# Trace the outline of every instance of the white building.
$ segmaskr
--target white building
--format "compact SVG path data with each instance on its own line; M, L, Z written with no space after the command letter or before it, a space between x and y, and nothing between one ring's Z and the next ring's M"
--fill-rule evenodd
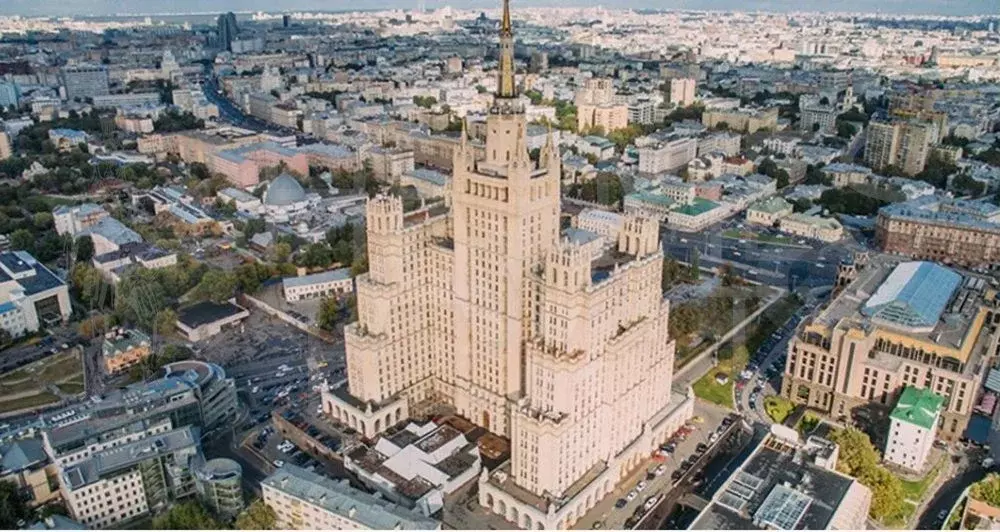
M624 216L618 213L590 208L581 211L573 220L574 227L595 233L610 239L616 239L622 229L624 222Z
M305 299L347 295L353 291L353 281L349 267L302 276L284 278L282 282L284 295L287 302L293 302Z
M687 137L675 137L653 145L638 148L639 162L639 172L653 174L672 171L683 167L696 157L698 149L698 142L695 138Z
M696 197L693 201L675 208L668 213L667 224L673 228L688 232L700 231L712 225L721 222L733 212L725 206L707 199Z
M277 528L286 529L330 530L390 530L397 529L430 530L440 529L440 523L417 512L353 488L347 479L335 480L286 464L260 483L264 502L275 511L277 518Z
M65 322L72 312L66 283L24 250L0 253L0 326L14 337L37 330L43 325Z
M914 386L906 386L900 396L896 406L890 415L890 425L884 455L884 460L912 471L922 471L933 444L943 404L944 398L927 389L918 388Z
M268 221L275 223L285 223L299 216L311 212L319 203L321 198L318 194L312 193L307 194L299 182L293 177L286 173L282 173L271 182L265 192L263 200L263 204Z
M779 223L779 229L783 232L796 236L818 240L825 242L834 242L843 238L843 226L836 219L810 215L802 213L793 213L782 218Z
M217 196L223 203L232 203L237 211L257 216L260 212L262 207L262 203L260 199L242 190L230 187L217 191Z
M726 156L734 156L741 152L741 135L730 132L717 132L706 136L698 140L698 147L697 154L700 156L715 152L721 153Z

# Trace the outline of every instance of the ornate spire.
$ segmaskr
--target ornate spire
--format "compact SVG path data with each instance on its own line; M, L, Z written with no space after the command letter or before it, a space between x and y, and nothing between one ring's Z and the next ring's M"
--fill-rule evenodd
M514 74L514 50L513 33L509 5L509 0L503 0L503 13L500 31L500 51L497 98L516 98L516 93Z

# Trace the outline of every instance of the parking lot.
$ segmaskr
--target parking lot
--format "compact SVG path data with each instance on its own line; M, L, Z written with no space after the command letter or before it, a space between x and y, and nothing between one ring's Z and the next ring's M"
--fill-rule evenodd
M573 526L578 529L615 529L632 528L672 489L681 476L680 472L685 465L690 466L693 462L692 457L700 456L707 451L711 437L729 413L725 410L714 405L699 402L698 411L700 415L687 425L687 433L671 439L673 450L664 456L649 458L615 489ZM705 444L705 448L699 452L699 444Z

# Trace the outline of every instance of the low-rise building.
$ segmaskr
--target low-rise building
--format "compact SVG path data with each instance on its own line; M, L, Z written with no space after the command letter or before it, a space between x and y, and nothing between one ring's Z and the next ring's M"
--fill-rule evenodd
M885 461L915 472L922 472L935 440L935 435L940 419L941 412L945 399L932 391L907 385L902 391L895 407L890 414L890 424L887 436L884 457Z
M422 425L412 422L390 436L379 436L371 446L360 445L352 449L344 458L345 467L357 475L362 482L389 500L429 516L441 509L445 497L477 476L481 468L479 452L475 441L470 441L463 432L448 424L438 425L431 420Z
M690 202L670 210L667 217L667 224L672 227L687 232L697 232L722 221L731 213L729 209L713 201L696 197Z
M636 215L654 219L661 222L666 221L671 209L677 204L674 200L664 195L647 192L634 192L625 196L623 204L625 215Z
M347 479L335 480L286 464L261 482L264 502L276 512L278 528L290 529L417 530L435 530L440 528L440 523L415 511L353 488Z
M624 216L618 213L597 209L588 208L584 209L574 217L572 223L574 227L595 233L610 239L616 239L622 229L624 222Z
M1000 207L986 201L974 201L954 199L940 196L922 196L908 202L893 204L880 209L876 222L875 245L881 251L908 256L917 259L937 260L945 263L967 266L981 266L1000 262Z
M217 198L225 203L232 203L237 211L249 214L255 216L259 214L262 208L262 204L260 199L242 190L230 187L217 191Z
M339 269L295 277L287 277L282 280L283 291L286 301L290 303L304 299L335 297L340 297L353 292L353 281L350 268L341 268Z
M770 434L764 437L746 460L730 475L695 519L689 530L861 530L866 529L873 492L857 480L836 470L840 449L835 443L812 435L804 442L800 441L796 432L781 426L773 426Z
M448 198L450 195L450 176L445 173L429 169L422 168L418 168L404 172L399 178L399 182L400 186L413 186L416 190L419 196L424 199L439 198Z
M723 125L730 130L751 134L761 130L773 130L777 128L778 108L768 108L766 109L742 109L729 111L723 110L706 110L702 116L702 123L709 128L716 128Z
M26 496L26 503L32 507L37 507L56 500L60 497L57 480L58 470L46 454L43 439L36 437L31 437L7 442L0 445L0 481L9 482L17 486L19 493Z
M783 232L800 237L809 238L826 242L834 242L843 238L843 225L836 219L801 213L793 213L782 218L779 223L779 229Z
M129 368L145 359L151 352L151 345L150 338L139 330L118 328L105 334L105 338L102 347L102 356L106 373L113 375Z
M867 184L873 175L872 171L868 167L853 164L843 163L836 163L825 166L821 169L822 173L831 180L833 187L840 188L854 185Z
M696 138L678 136L655 144L638 148L639 163L638 164L639 172L651 174L674 171L685 166L696 157L698 149L698 142Z
M221 303L207 302L202 302L180 309L178 313L177 328L188 340L194 342L206 339L220 332L225 328L236 326L249 316L249 311L239 306L229 302Z
M793 205L783 198L779 196L775 196L754 203L746 210L746 220L751 223L772 227L781 219L793 213Z
M392 183L399 179L405 172L412 171L415 167L413 151L408 149L375 147L365 152L364 158L369 161L372 169L373 177L378 180Z

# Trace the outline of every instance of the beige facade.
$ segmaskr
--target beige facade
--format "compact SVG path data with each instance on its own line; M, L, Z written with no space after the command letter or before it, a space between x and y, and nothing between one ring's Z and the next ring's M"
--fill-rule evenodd
M12 156L12 147L9 135L6 132L0 131L0 161L8 159Z
M496 100L488 116L484 155L480 158L463 133L454 154L450 212L430 208L404 213L400 198L377 196L367 203L369 273L357 278L358 321L345 328L348 386L323 393L324 411L371 437L407 417L443 403L478 425L511 439L511 458L502 477L480 476L480 504L533 528L567 527L583 514L690 415L691 400L671 395L674 343L668 332L669 305L659 290L663 258L656 220L628 216L616 236L617 246L595 260L586 244L559 237L561 159L551 138L542 149L537 166L529 159L526 141L527 120L513 84L513 42L509 14L506 8L501 30L501 67Z
M604 78L594 78L586 81L584 87L576 94L575 103L577 107L578 127L577 132L585 132L595 127L600 127L606 133L628 126L628 105L614 103L615 93L612 80Z
M784 216L778 224L781 231L793 235L828 242L834 242L843 238L843 226L835 219L797 213Z
M753 203L746 211L746 218L748 222L761 225L772 226L778 221L787 216L793 214L793 205L783 198L780 195Z
M669 81L670 87L670 96L669 101L679 107L686 107L692 105L695 101L696 80L692 78L674 78Z
M392 148L376 148L367 152L363 157L368 161L371 166L374 178L384 182L394 182L400 178L404 173L414 169L414 154L412 150Z
M778 111L777 107L767 109L739 110L715 110L705 111L702 116L702 122L706 127L715 128L724 123L730 130L753 134L760 130L775 130L777 127Z
M930 197L924 197L907 203L895 204L880 210L876 221L875 242L878 249L885 252L909 256L918 259L937 260L945 263L969 266L979 266L997 263L1000 259L1000 228L996 225L1000 218L1000 210L985 203Z
M915 175L924 170L932 144L936 141L935 127L927 123L895 121L897 122L872 122L868 127L865 149L865 162L876 171L882 171L891 166L898 168L907 175Z
M939 422L938 438L955 441L964 431L989 364L983 363L985 358L996 352L997 335L988 324L997 322L996 309L988 302L993 295L960 288L954 297L969 297L969 303L956 312L946 311L948 315L935 325L931 332L913 330L866 317L861 311L865 303L888 276L890 265L872 264L853 270L855 279L838 284L844 286L843 291L823 309L803 322L789 346L782 386L782 395L794 402L826 413L836 418L849 419L855 407L870 405L888 411L905 385L930 390L946 398Z

